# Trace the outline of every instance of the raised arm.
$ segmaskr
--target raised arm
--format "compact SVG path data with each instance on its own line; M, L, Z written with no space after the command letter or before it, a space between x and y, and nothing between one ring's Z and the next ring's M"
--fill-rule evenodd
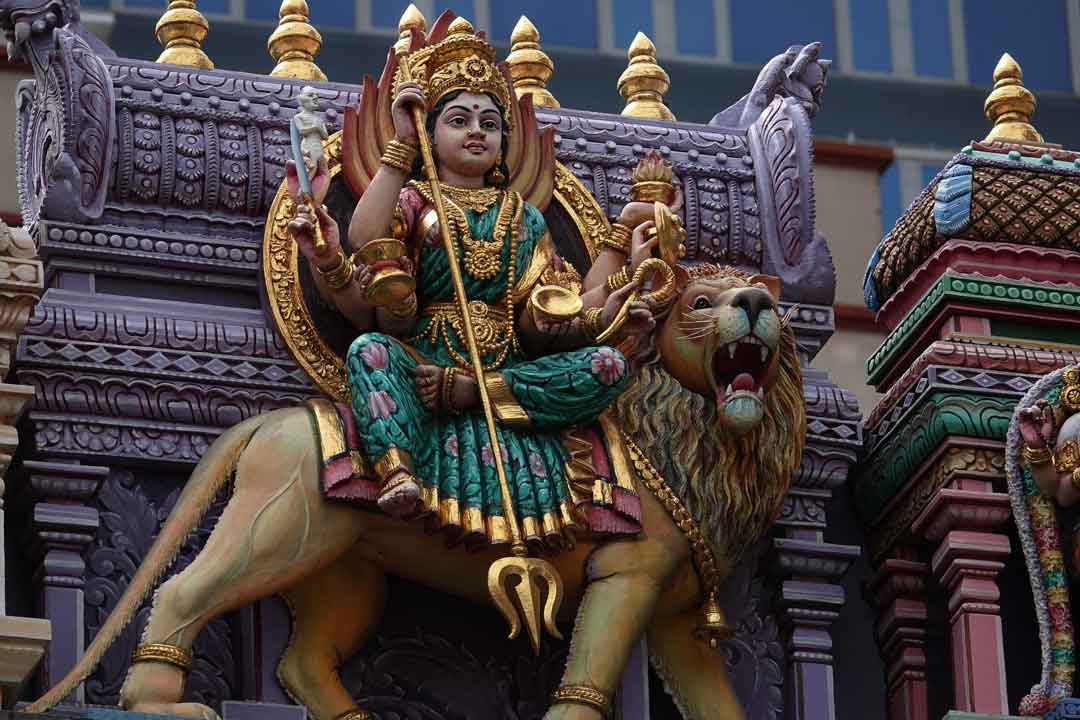
M348 239L351 247L358 248L370 240L387 236L400 193L411 173L412 160L418 146L417 129L413 123L409 109L414 103L426 108L424 95L416 83L401 83L392 107L392 116L395 129L395 139L385 153L379 168L371 182L355 207L349 226Z

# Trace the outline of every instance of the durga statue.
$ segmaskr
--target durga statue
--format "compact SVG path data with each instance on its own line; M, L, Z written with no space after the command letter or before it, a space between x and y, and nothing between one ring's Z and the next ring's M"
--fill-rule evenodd
M295 162L286 169L300 211L288 228L314 273L320 293L360 332L345 358L357 436L378 477L378 507L396 517L439 511L444 525L459 526L464 535L485 534L492 542L506 542L493 445L488 437L476 375L471 371L466 333L431 188L418 155L419 132L429 140L456 260L463 271L463 288L492 410L500 422L498 448L528 540L559 535L571 512L563 472L567 457L558 433L571 426L594 421L621 391L627 376L627 361L614 346L623 338L651 330L655 324L647 301L629 298L640 285L631 280L657 244L645 234L653 224L652 204L628 203L611 238L583 280L559 257L542 213L515 188L533 184L537 178L515 178L507 160L514 131L509 83L494 62L494 49L461 17L445 27L445 37L403 57L412 81L396 72L391 109L393 132L352 214L344 245L336 222L322 206L330 180L324 160L311 179L314 204L301 203ZM552 314L533 290L545 279L580 295L580 314ZM595 342L623 310L624 323L600 345ZM539 176L552 173L550 153L545 167L523 162ZM422 109L423 127L415 125L412 109Z

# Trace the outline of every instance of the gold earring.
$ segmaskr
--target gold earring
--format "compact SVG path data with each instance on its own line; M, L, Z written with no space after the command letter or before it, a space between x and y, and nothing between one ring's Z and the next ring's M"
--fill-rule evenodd
M497 155L494 167L488 172L488 181L493 185L500 186L507 180L501 169L502 159L502 153L501 149Z

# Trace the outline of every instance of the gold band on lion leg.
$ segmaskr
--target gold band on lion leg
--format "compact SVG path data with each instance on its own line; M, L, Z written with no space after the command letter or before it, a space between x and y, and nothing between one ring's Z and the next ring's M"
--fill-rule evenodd
M586 706L598 711L607 720L612 717L612 702L605 693L592 687L583 685L563 685L556 690L552 697L553 704L569 703Z
M179 646L163 643L151 643L138 646L132 656L132 663L149 662L159 662L174 666L186 673L190 671L193 662L191 652Z

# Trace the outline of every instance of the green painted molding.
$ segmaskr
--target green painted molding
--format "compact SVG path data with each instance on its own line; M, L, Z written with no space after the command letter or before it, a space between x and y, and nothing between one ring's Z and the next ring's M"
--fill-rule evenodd
M890 439L861 463L855 477L854 492L856 509L864 524L872 525L889 501L911 478L914 473L934 452L949 435L957 435L998 440L1004 439L1015 405L1015 399L963 393L936 393L929 396L917 411L908 417L904 423L890 434Z
M957 300L984 304L1057 310L1080 314L1080 288L1054 286L1050 288L1043 284L1002 278L987 278L982 276L945 272L935 282L927 292L867 360L866 365L868 384L877 384L912 342L916 333L939 306L947 300Z

